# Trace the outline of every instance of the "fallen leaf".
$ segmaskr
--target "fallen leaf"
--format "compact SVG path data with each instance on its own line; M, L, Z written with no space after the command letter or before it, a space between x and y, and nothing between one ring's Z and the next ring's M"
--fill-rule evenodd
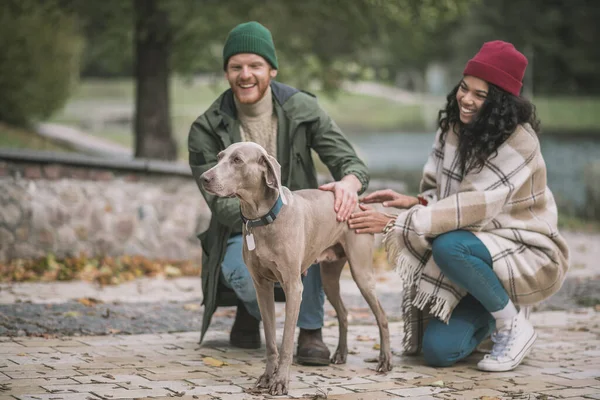
M108 333L111 334L117 334L121 332L121 330L112 328L110 329L108 329Z
M376 350L380 350L380 345L381 344L377 343L373 345L373 349Z
M436 381L429 384L429 386L440 387L444 387L444 385L445 385L443 380L438 380L440 381Z
M211 366L218 367L227 366L228 364L224 361L219 360L212 357L205 357L204 359L203 357L203 361L206 365Z
M484 396L483 396L478 399L482 400L502 400L498 397Z
M356 338L357 341L371 341L376 340L372 337L363 335L358 335Z
M196 311L200 309L200 305L196 303L188 303L183 306L184 310L189 311Z
M71 317L76 318L80 316L80 313L76 311L68 311L63 314L64 317Z
M180 269L171 265L166 265L164 271L165 275L170 278L183 276L182 275L182 273Z
M77 299L78 302L88 307L92 307L96 305L96 304L100 304L103 303L102 301L97 299L91 298L85 297L87 298L81 298Z

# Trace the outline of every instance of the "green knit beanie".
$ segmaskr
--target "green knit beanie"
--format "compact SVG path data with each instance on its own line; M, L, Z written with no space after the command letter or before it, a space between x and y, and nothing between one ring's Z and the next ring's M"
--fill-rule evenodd
M226 69L229 58L235 54L244 53L253 53L261 56L267 60L274 69L278 69L277 59L274 44L271 33L266 27L254 21L243 23L238 25L231 30L226 40L223 52L224 69Z

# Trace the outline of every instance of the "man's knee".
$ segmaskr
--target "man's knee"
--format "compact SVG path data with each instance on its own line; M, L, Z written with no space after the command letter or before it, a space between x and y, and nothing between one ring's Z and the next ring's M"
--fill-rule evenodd
M245 302L255 301L257 299L255 289L250 274L243 270L247 267L241 266L244 268L240 268L228 271L228 272L223 274L223 278L225 281L227 286L231 287L235 292L239 299Z

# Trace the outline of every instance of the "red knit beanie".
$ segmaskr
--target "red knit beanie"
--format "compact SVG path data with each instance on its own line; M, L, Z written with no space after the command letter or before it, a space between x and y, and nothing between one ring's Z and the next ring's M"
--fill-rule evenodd
M484 80L495 85L516 96L519 96L522 85L522 81L528 61L526 57L521 53L510 43L498 40L484 43L479 51L467 64L462 75L470 75Z

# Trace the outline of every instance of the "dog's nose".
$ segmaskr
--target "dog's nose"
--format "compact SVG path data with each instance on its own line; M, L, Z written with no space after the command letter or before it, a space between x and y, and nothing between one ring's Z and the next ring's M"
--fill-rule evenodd
M206 185L210 183L212 179L213 178L209 176L205 173L200 176L203 185Z

